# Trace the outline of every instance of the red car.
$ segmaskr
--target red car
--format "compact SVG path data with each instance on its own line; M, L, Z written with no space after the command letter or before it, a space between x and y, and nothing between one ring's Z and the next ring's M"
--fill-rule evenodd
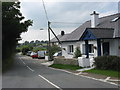
M32 58L38 58L38 54L34 52L32 52L31 55Z

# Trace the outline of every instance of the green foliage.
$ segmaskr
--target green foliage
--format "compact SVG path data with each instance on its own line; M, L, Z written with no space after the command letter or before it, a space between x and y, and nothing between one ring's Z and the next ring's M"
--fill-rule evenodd
M94 69L90 69L92 70L83 71L85 72L97 74L109 76L114 77L116 77L120 78L120 72L109 70L104 70Z
M97 57L96 56L95 61L94 63L97 69L110 70L114 70L118 71L119 70L120 72L120 57L114 56L99 56L101 57Z
M21 52L22 52L23 56L24 54L25 56L28 51L32 51L33 49L33 47L29 45L22 45L18 47L17 46L16 51Z
M48 53L46 53L45 56L48 56Z
M14 52L16 52L16 50L15 50L18 40L22 39L20 38L20 34L23 32L26 32L28 28L28 27L32 25L32 21L31 20L23 21L21 21L25 18L22 15L21 11L20 13L20 2L2 2L2 56L3 68L5 64L6 66L8 62L9 64L9 59L10 59Z
M49 55L51 60L53 60L53 56L56 52L61 51L61 48L56 45L52 46L50 46L50 50Z
M82 57L81 56L81 52L79 47L76 47L75 53L74 54L74 58Z
M42 51L46 50L46 48L38 47L34 47L32 51L37 52L39 49L39 51L44 50Z
M29 47L23 47L22 50L22 54L25 55L26 55L26 54L29 50L30 52Z
M60 64L53 64L48 67L51 67L60 69L64 69L75 70L80 69L82 68L76 65L72 65Z

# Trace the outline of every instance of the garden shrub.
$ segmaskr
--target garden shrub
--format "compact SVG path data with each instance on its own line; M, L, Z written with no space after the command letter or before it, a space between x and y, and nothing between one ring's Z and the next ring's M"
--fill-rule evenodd
M49 55L51 60L53 60L53 56L56 52L61 51L61 48L56 45L52 45L54 46L50 46L49 50L50 49Z
M79 47L76 47L75 53L74 54L74 58L82 57L81 56L81 52Z
M120 71L120 57L114 56L101 56L97 57L93 60L95 60L94 65L95 65L97 69L109 70L113 70Z

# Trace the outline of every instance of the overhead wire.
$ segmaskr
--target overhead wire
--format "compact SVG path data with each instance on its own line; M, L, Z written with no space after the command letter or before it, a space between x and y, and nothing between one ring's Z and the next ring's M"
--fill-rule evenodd
M45 13L47 21L49 21L48 15L47 12L45 5L44 0L42 0L43 6ZM56 23L69 24L81 24L83 23L78 23L66 22L49 22L52 23Z
M81 24L83 23L78 23L66 22L50 22L53 23L57 23L68 24Z
M43 6L45 13L47 21L49 21L48 15L47 12L45 5L44 0L42 0Z

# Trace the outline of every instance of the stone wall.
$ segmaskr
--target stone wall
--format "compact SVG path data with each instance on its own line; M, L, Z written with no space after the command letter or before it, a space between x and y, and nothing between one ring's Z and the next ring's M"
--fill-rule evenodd
M78 59L77 58L67 59L69 58L59 57L55 57L54 60L54 64L65 64L74 65L78 65Z

